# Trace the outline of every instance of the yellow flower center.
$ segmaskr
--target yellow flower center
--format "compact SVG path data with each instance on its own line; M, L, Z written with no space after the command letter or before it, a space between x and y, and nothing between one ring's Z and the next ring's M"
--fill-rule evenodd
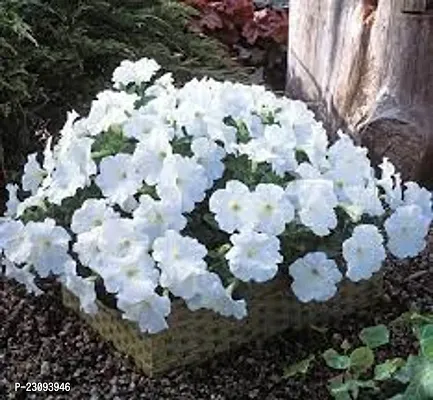
M236 201L231 201L229 204L230 209L233 211L238 212L241 208L238 202Z

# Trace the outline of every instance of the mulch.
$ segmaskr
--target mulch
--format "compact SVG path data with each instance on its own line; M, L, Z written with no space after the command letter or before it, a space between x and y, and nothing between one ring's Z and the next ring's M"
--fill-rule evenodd
M315 353L319 354L330 347L338 349L344 339L356 345L358 333L363 327L390 322L409 309L414 308L427 312L433 311L433 239L429 249L412 262L402 261L387 268L385 280L385 294L382 302L372 309L328 326L326 330L313 329L301 332L288 331L263 343L254 343L227 354L216 357L200 365L177 370L158 378L148 378L137 370L130 359L118 353L109 345L105 343L73 313L61 305L59 287L53 283L46 283L47 294L37 297L28 294L18 285L0 278L0 399L106 399L121 400L125 399L216 400L235 400L250 399L267 400L330 399L326 386L327 380L336 374L327 368L319 356L307 375L284 379L284 368ZM416 351L412 337L406 332L395 332L392 337L392 345L386 346L379 353L379 358L405 356ZM15 392L14 387L15 382L69 382L72 390L62 393L26 393L22 391Z

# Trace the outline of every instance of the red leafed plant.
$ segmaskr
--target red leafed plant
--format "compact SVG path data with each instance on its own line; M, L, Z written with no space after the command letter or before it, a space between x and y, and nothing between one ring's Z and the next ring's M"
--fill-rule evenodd
M218 33L226 43L231 44L237 43L241 38L245 39L251 46L261 39L268 39L279 44L286 44L287 40L288 26L288 12L267 8L260 10L255 10L253 0L221 0L217 1L207 0L183 0L183 2L192 6L200 11L200 17L196 20L192 21L192 26L196 29L201 31Z

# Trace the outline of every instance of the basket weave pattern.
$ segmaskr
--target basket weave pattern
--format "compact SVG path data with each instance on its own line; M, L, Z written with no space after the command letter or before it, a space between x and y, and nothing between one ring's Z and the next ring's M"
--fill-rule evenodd
M289 283L285 278L279 277L266 284L256 285L247 298L248 317L240 321L230 318L224 318L209 310L189 311L182 301L172 302L172 312L168 318L169 329L158 334L150 335L140 333L135 323L121 319L120 313L98 302L99 312L93 316L80 312L78 298L63 288L63 303L77 312L106 340L111 342L118 351L132 357L139 368L148 375L160 374L174 368L211 358L214 354L221 353L253 340L263 340L289 328L299 329L312 324L318 324L341 317L370 306L383 295L383 279L380 274L367 281L356 284L347 281L340 286L338 294L332 300L322 303L301 304L291 293Z

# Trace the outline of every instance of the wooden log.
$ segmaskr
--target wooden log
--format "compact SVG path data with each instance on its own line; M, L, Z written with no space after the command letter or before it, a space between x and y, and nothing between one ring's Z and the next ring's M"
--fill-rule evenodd
M342 128L352 135L357 142L367 146L374 162L380 162L383 156L389 157L402 172L405 179L415 179L428 186L433 188L433 0L291 0L290 17L287 91L289 95L313 103L332 132Z

